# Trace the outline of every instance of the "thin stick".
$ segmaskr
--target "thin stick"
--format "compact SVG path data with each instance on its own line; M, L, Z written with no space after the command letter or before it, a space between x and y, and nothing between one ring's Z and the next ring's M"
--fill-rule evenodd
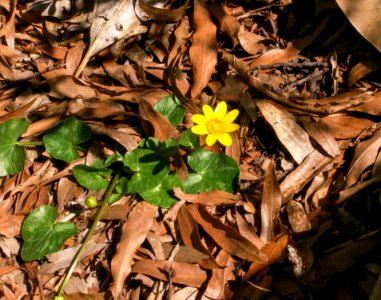
M119 178L119 172L113 177L112 181L107 190L101 205L99 209L92 225L87 234L85 239L82 244L81 248L80 248L72 262L70 267L57 293L56 298L61 299L63 297L63 293L66 286L74 270L78 263L81 259L83 254L86 249L88 243L93 235L98 223L100 220L109 201L110 197Z

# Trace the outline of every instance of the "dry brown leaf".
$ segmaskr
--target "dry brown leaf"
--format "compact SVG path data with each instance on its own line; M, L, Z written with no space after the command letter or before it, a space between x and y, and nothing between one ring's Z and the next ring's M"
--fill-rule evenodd
M24 219L24 216L18 215L12 215L7 212L1 205L0 208L0 234L10 238L10 237L14 237L20 234L21 226Z
M163 116L159 113L154 110L152 105L146 100L142 99L139 106L139 111L142 118L147 121L153 126L154 130L154 137L159 139L162 142L170 138L177 139L179 133L168 120L168 119ZM152 136L151 134L147 136Z
M85 48L85 44L84 41L80 40L81 41L76 42L74 46L68 50L65 60L66 60L66 64L65 65L70 75L74 75L74 74L80 63L82 58L83 52Z
M311 224L308 219L302 204L299 202L294 200L290 200L287 204L287 213L289 222L294 233L300 233L308 231L312 228Z
M355 1L347 0L335 0L339 6L351 23L364 38L368 40L371 44L381 52L381 42L379 38L379 28L381 24L381 20L379 12L380 4L378 0L359 0Z
M235 277L234 272L234 265L233 260L230 254L223 250L221 250L218 254L216 259L217 263L223 266L227 266L225 268L217 269L212 269L212 274L209 280L203 296L207 297L211 299L224 299L224 294L225 285L228 285L228 281L230 280L234 281Z
M251 69L257 66L263 65L267 65L277 63L284 63L303 57L299 55L299 54L301 50L296 47L293 42L289 42L286 48L282 49L278 48L274 49L272 49L266 52L258 58L253 61L250 65L250 69Z
M235 215L236 217L237 226L241 235L246 238L252 243L259 249L260 249L265 245L264 243L257 234L257 233L256 229L248 224L240 214L236 211Z
M381 92L378 92L373 95L367 98L365 102L364 103L349 109L349 111L355 111L362 112L368 114L377 116L381 115Z
M265 38L259 35L249 31L245 30L243 28L239 31L238 36L238 38L241 45L244 50L248 53L254 55L256 55L266 50L266 46L262 43L259 43L264 40L265 40Z
M192 37L192 44L189 50L190 59L192 63L193 77L193 83L191 91L191 98L198 98L203 90L207 85L212 75L215 71L215 66L217 62L217 42L216 37L217 29L216 25L212 22L211 17L206 7L204 0L194 0L194 17L195 31Z
M68 111L72 114L77 116L83 119L98 119L96 118L102 119L115 116L124 115L125 113L125 109L123 105L116 102L107 100L102 101L96 100L85 100L81 98L77 98L69 102L68 107Z
M129 151L131 151L137 148L138 144L136 140L132 137L132 135L128 133L121 130L117 130L112 128L106 127L96 124L89 124L94 133L99 134L103 134L110 137L111 138L123 146Z
M182 200L192 203L197 203L205 205L234 205L240 198L239 196L223 191L219 191L201 192L198 194L187 194L183 192L180 188L174 188L174 193L176 197Z
M68 98L73 99L77 97L80 97L84 99L90 99L96 97L96 93L94 89L84 84L82 81L71 76L56 76L58 77L49 78L48 80L50 88L49 96L54 97L60 99ZM45 72L44 76L48 75Z
M163 243L162 246L164 253L164 258L160 259L161 258L157 258L157 260L163 260L166 258L170 257L176 247L178 247L178 250L174 259L174 261L195 264L200 262L201 261L209 258L209 255L197 250L192 247L173 245L172 245L168 243Z
M142 201L137 204L130 213L126 222L123 226L120 241L117 246L116 252L111 262L111 271L114 281L111 290L114 298L118 299L123 287L125 280L130 273L134 255L144 241L152 225L157 212L157 207L154 206L145 201Z
M208 255L208 259L205 259L199 262L199 265L205 268L209 269L216 268L220 268L210 253L208 249L202 244L198 229L197 223L189 212L189 211L184 204L179 210L177 220L182 240L185 245L207 255Z
M61 212L64 208L66 204L73 200L75 189L77 185L77 183L71 180L66 177L64 177L59 180L57 188L57 197L58 211Z
M290 154L298 164L301 164L302 162L314 149L311 143L308 135L297 123L293 117L289 114L268 101L258 101L256 104L260 110L262 114L266 120L273 128L277 136L282 144L283 144Z
M281 182L280 187L282 195L282 201L284 202L288 200L293 194L300 192L302 188L320 172L322 168L329 164L332 160L332 158L324 155L317 150L315 150L295 169Z
M356 117L347 115L331 115L325 117L320 120L320 122L328 126L336 139L352 139L358 136L364 129L373 125L374 123L371 119L360 118Z
M329 127L325 124L321 122L316 122L312 121L305 124L304 126L308 133L323 149L326 153L332 157L335 157L340 154L339 148L337 143Z
M237 35L239 31L240 27L240 25L236 17L230 15L226 13L226 11L219 5L214 5L216 4L208 6L210 12L218 21L220 25L220 30L227 35L230 39L233 45L233 47L237 47L238 41Z
M182 19L186 9L188 5L189 0L186 0L184 4L174 9L159 8L154 6L149 3L151 1L144 0L140 0L139 3L141 9L145 12L154 20L160 23L162 22L167 23L174 23Z
M253 262L250 267L244 278L245 281L249 280L256 274L262 270L266 269L281 258L288 244L289 240L289 236L286 233L276 237L272 240L266 245L262 249L263 253L269 258L266 263Z
M187 206L186 207L192 216L196 221L220 247L229 253L235 256L252 261L256 261L264 263L268 258L254 245L248 240L241 235L234 228L224 224L219 220L210 215L206 209L201 204L192 204Z
M347 176L345 187L347 188L354 185L366 168L375 163L377 157L379 153L381 146L381 130L377 130L371 138L367 140L362 142L356 146L354 153Z
M171 268L176 273L172 279L174 283L182 284L193 287L201 287L206 285L208 279L208 275L206 271L202 270L198 265L186 263L169 261L167 260L158 261L154 260L144 259L133 264L131 272L134 273L138 273L148 275L164 281L168 280L165 270Z
M277 182L275 174L275 168L273 160L267 160L265 163L265 175L263 185L263 189L261 207L261 229L260 238L266 245L274 235L274 227L280 211L282 200L280 188Z

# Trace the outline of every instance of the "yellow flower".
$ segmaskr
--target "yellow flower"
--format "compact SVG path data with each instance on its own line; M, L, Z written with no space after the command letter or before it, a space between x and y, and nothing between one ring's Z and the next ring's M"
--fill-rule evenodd
M235 109L227 113L227 105L225 101L219 103L214 111L209 105L203 105L203 111L204 115L196 114L192 116L192 121L197 124L191 128L192 132L199 135L207 135L206 142L207 146L211 146L216 143L217 139L223 146L230 146L232 143L232 139L229 133L235 131L239 129L239 125L234 123L233 122L239 114L239 110Z

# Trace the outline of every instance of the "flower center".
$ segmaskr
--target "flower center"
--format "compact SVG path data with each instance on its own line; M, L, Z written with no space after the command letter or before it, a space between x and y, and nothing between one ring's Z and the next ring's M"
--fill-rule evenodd
M225 127L225 123L220 120L216 119L211 119L206 125L208 132L215 135L220 135L224 133L225 131L224 132Z

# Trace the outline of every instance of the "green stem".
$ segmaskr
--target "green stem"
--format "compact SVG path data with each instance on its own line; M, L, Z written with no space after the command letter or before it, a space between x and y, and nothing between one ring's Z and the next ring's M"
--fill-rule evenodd
M113 177L112 181L107 190L101 205L99 209L92 225L89 230L87 235L83 242L81 247L73 260L69 269L66 274L64 279L57 293L56 299L63 299L63 293L66 286L76 266L82 257L83 254L86 249L87 245L91 238L96 228L98 223L100 220L109 201L110 197L119 178L119 172Z
M44 145L42 141L38 141L22 142L20 141L16 143L19 145L25 147L29 147L42 146Z

